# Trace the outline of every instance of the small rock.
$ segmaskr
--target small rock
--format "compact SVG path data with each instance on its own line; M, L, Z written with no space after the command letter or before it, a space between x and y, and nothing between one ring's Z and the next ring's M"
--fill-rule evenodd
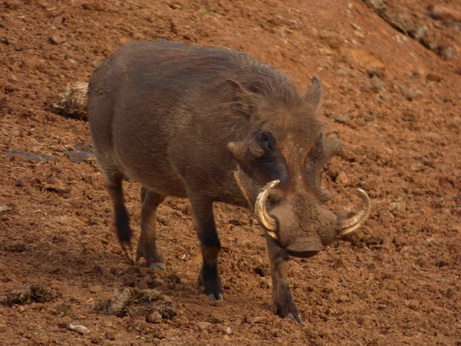
M385 87L384 83L381 79L376 76L374 76L370 79L369 84L369 89L376 92L383 90Z
M119 317L130 316L143 316L146 318L153 313L158 312L163 319L172 319L177 313L176 308L171 299L159 291L152 289L123 288L116 291L112 299L102 300L97 303L94 310L104 314L112 314ZM154 316L149 317L155 320Z
M179 3L174 2L176 3L168 4L168 6L172 9L178 10L182 9L182 7Z
M349 183L349 179L345 173L343 172L341 172L336 176L335 181L335 182L341 185L345 185Z
M455 57L456 55L456 53L453 47L449 46L438 46L436 50L437 54L445 60L449 60Z
M38 4L41 8L46 9L47 9L51 7L48 2L47 2L43 0L38 0L37 2L37 6Z
M158 311L154 311L147 315L146 320L147 322L152 323L160 323L162 320L162 316Z
M65 42L65 38L61 36L57 35L54 35L48 38L49 42L54 45L59 45Z
M251 323L258 324L263 324L267 322L267 318L264 316L257 316L255 317L249 318L249 322Z
M103 3L97 2L86 2L88 3L84 3L81 5L83 9L87 10L98 11L102 11L104 8L102 4Z
M370 8L374 10L379 13L385 11L386 9L386 5L384 0L364 0L364 3Z
M90 329L89 329L85 326L77 323L75 322L71 322L68 327L71 330L79 333L83 335L90 333Z
M0 205L0 213L3 212L7 211L11 209L12 208L7 205Z
M50 177L43 181L39 182L40 188L46 191L53 192L59 195L63 196L68 194L71 190L69 186L65 183L61 181L54 177Z
M217 330L223 334L227 335L231 335L232 333L232 328L230 327L223 326L219 326L218 325Z
M416 32L417 28L417 24L414 18L407 13L399 11L393 12L387 14L385 19L389 24L400 32L405 34L409 34L411 32Z
M202 322L197 322L196 324L200 330L204 330L210 328L212 325L213 324L209 322L205 322L201 321Z
M107 332L104 335L106 339L113 341L116 339L116 334L113 332L109 332L111 331Z
M426 81L431 81L438 82L442 81L442 77L436 74L434 74L430 73L426 75Z
M454 10L444 6L438 5L432 5L428 7L429 13L428 13L430 17L437 20L452 21L461 22L461 12L459 11Z
M416 29L409 31L409 35L418 41L422 41L426 35L428 31L428 27L425 25L421 26L416 28Z
M346 123L350 122L351 118L349 116L343 115L335 115L334 117L333 115L333 120L338 123L342 124L346 124Z
M89 289L90 292L93 293L98 293L102 291L102 287L98 285L94 285L96 286L91 286Z
M164 280L163 280L159 278L154 278L151 281L151 285L152 283L153 287L165 285L165 284Z
M413 88L408 87L401 85L399 85L399 88L402 95L409 101L411 101L415 99L421 95L421 92Z
M54 291L41 285L37 284L33 284L25 287L24 289L14 290L7 294L7 305L11 306L16 305L22 305L29 304L33 302L37 302L42 303L46 302L51 301L57 298L58 294Z
M385 70L384 66L369 66L371 67L367 67L366 70L367 73L370 78L377 77L382 79L385 75Z
M385 74L385 67L384 63L374 56L366 51L361 49L354 49L350 51L351 57L357 64L365 69L370 77L375 75L382 78Z
M71 83L67 85L66 91L59 95L59 99L53 106L56 112L65 116L82 120L87 120L87 99L88 83L84 82L78 82L74 83Z

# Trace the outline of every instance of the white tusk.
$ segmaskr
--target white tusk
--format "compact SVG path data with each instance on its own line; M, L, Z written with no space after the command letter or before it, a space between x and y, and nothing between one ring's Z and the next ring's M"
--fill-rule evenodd
M277 239L276 231L278 230L278 224L275 218L268 215L266 209L266 203L267 197L270 192L280 181L278 180L273 180L265 185L261 190L257 197L255 205L255 216L259 223L267 230L269 235L274 238Z
M367 193L363 190L359 188L357 191L361 198L364 205L357 215L354 216L345 220L340 223L340 230L337 235L343 236L353 232L360 227L361 227L368 217L371 210L371 202L369 197Z

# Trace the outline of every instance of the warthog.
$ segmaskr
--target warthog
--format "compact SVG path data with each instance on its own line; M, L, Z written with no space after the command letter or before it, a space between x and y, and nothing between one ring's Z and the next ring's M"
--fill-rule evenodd
M122 179L127 178L142 184L141 236L137 247L136 260L144 258L150 267L164 268L156 244L156 209L167 196L187 197L191 203L194 222L201 247L203 262L197 283L213 301L224 299L218 269L220 245L213 215L213 202L218 201L248 207L265 230L271 269L274 312L281 316L302 321L287 284L284 264L290 256L307 257L314 255L339 236L357 229L367 218L370 208L369 196L360 190L365 205L353 218L344 219L321 205L329 194L319 185L322 167L339 149L339 142L325 139L315 113L321 101L321 85L315 77L305 96L300 96L292 82L282 73L258 62L245 53L164 41L131 43L109 57L95 70L89 82L88 105L89 122L98 162L103 172L114 210L114 222L119 240L125 252L130 253L132 233L122 191Z

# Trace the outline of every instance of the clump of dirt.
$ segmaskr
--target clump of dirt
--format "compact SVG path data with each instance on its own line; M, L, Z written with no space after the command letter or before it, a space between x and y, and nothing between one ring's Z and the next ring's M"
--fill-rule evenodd
M0 345L33 344L119 345L186 344L249 345L300 344L320 345L344 343L366 345L410 344L461 345L461 179L461 93L461 30L455 14L461 11L460 0L327 0L323 1L277 0L233 1L211 0L126 1L74 0L8 0L0 3L0 250ZM159 271L126 261L112 229L112 208L102 176L91 153L90 135L84 115L57 115L54 105L70 83L85 82L99 63L129 41L162 39L241 50L289 75L303 94L315 75L325 88L324 104L319 113L327 137L343 142L343 152L329 163L321 183L332 194L331 207L341 211L356 203L354 191L360 187L367 191L372 201L371 215L362 228L309 259L292 259L287 268L292 294L304 321L301 325L274 315L271 310L271 279L264 239L247 210L218 203L213 208L222 246L219 262L225 301L212 304L195 286L202 259L193 225L190 204L185 200L170 197L157 209L158 242L167 270ZM177 314L171 321L151 306L167 304L161 300L123 305L118 313L127 317L95 312L94 304L103 300L110 306L114 288L159 289L174 301ZM125 181L125 197L135 238L139 238L140 185ZM42 303L38 293L24 293L32 282L59 292L55 301ZM123 289L118 301L136 296ZM440 16L439 4L449 9L450 16ZM14 304L6 304L8 294Z
M64 92L60 94L57 102L53 105L54 109L57 113L67 117L84 120L88 119L87 118L87 97L88 83L84 82L78 82L74 83L68 84L67 88Z
M8 306L12 306L16 304L23 305L30 304L34 302L41 303L49 302L55 300L59 295L55 290L51 289L40 284L32 284L20 289L14 290L8 293L6 298L6 302Z
M95 307L95 310L103 314L114 315L119 317L132 316L144 316L148 322L156 322L162 319L172 319L177 313L176 307L170 298L159 291L152 289L148 289L142 290L130 287L117 290L111 299L102 300L97 303Z

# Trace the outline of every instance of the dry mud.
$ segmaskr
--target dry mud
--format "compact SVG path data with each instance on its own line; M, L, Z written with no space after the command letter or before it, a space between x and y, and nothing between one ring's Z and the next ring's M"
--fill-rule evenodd
M13 0L0 2L0 343L4 345L45 344L220 344L261 345L283 344L422 345L461 345L461 182L461 74L460 24L455 18L433 19L428 14L429 1L290 0L218 1L156 1ZM322 182L334 195L334 206L340 208L357 202L353 192L358 186L369 192L374 207L364 227L310 259L292 259L289 272L293 295L304 320L301 325L278 317L271 313L271 284L264 238L248 211L227 205L216 204L216 217L223 246L220 263L226 301L215 304L194 287L201 260L187 200L167 199L158 212L160 246L166 262L167 271L152 270L126 261L111 229L111 208L101 175L92 157L86 154L90 141L87 122L58 115L53 105L69 83L85 82L98 62L128 41L164 39L243 50L289 75L304 93L312 76L319 77L326 90L321 116L329 137L341 139L345 145L344 153L328 165ZM161 292L160 306L111 315L96 309L128 288L142 292ZM139 229L139 185L127 182L127 203L135 230ZM461 11L459 0L447 0L440 3L454 11Z

